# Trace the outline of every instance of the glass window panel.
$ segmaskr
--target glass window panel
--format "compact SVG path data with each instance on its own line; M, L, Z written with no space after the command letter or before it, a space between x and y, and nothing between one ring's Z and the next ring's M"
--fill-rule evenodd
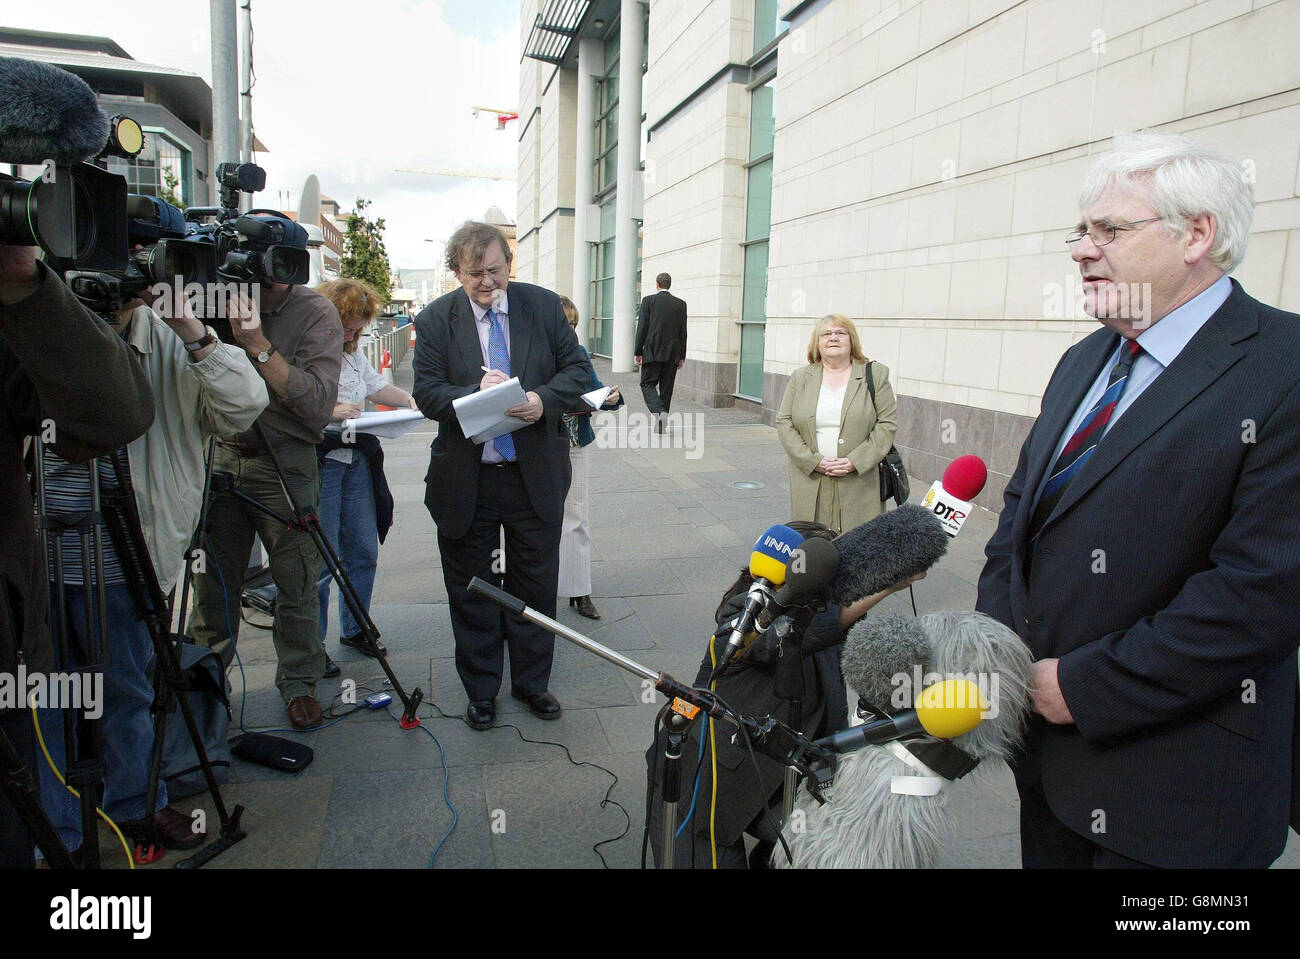
M611 243L616 233L616 203L612 198L601 205L600 214L600 223L601 239Z
M742 321L766 322L766 300L768 269L768 244L764 242L745 247L742 286L742 316Z
M603 132L603 141L604 149L617 145L618 139L618 112L614 111L605 116L602 124Z
M738 393L743 396L761 399L763 394L763 378L765 326L757 324L743 324L741 330Z
M748 172L748 183L746 217L746 241L765 238L770 234L773 166L773 161L769 159L750 168Z
M774 144L774 85L770 82L753 90L751 96L751 121L749 158L753 159L773 152Z
M755 0L753 52L756 53L772 41L777 35L779 31L779 12L780 0Z

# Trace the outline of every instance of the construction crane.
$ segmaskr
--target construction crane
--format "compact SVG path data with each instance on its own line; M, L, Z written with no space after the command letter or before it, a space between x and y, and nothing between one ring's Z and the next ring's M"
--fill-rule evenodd
M499 181L514 181L518 179L516 175L508 173L462 168L396 168L395 172L410 173L455 178L475 178Z
M480 112L496 114L497 130L504 130L508 121L517 120L519 116L517 110L501 110L493 108L474 106L472 109L472 114L476 119Z

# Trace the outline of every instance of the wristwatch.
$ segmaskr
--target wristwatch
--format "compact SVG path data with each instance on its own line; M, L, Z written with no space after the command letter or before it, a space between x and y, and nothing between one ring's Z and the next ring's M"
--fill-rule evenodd
M217 337L211 328L205 328L205 333L200 339L190 342L183 342L184 349L190 354L194 354L206 347L217 342Z
M257 354L255 358L260 363L264 364L268 362L271 357L276 351L274 346L268 346L267 349Z

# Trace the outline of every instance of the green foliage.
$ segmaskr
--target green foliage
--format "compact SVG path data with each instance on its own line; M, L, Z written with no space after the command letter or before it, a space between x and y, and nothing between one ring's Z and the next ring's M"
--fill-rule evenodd
M340 265L340 276L360 279L369 283L387 299L393 288L392 270L386 252L383 239L385 224L383 217L371 221L366 215L366 210L371 204L369 200L357 197L354 209L347 217L347 227L344 238L345 251Z
M162 168L163 187L160 193L160 199L183 210L188 206L183 202L177 189L180 181L174 170L169 165Z

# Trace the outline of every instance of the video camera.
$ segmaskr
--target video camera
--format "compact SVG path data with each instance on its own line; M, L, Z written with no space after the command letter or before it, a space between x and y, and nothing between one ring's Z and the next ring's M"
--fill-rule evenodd
M213 283L218 278L212 245L194 237L194 231L179 208L156 197L132 194L126 200L128 242L131 248L124 269L91 271L72 270L65 272L65 279L76 296L90 308L101 313L112 313L156 284L201 285Z
M268 281L285 284L305 285L310 279L310 259L307 249L307 234L304 228L278 211L266 209L255 209L242 214L238 208L238 194L258 192L265 187L265 170L252 163L237 164L227 162L218 165L216 177L220 191L221 207L190 208L185 215L193 222L215 217L215 222L198 225L197 232L215 245L216 274L225 281L248 283Z
M126 180L87 161L68 162L45 159L41 176L31 181L0 173L0 245L39 246L47 253L47 261L58 273L71 269L98 270L121 270L127 260L128 245ZM132 159L144 146L143 132L136 121L121 114L108 120L109 134L94 160L112 155ZM21 164L30 161L29 155L7 155L8 142L0 143L0 162Z

